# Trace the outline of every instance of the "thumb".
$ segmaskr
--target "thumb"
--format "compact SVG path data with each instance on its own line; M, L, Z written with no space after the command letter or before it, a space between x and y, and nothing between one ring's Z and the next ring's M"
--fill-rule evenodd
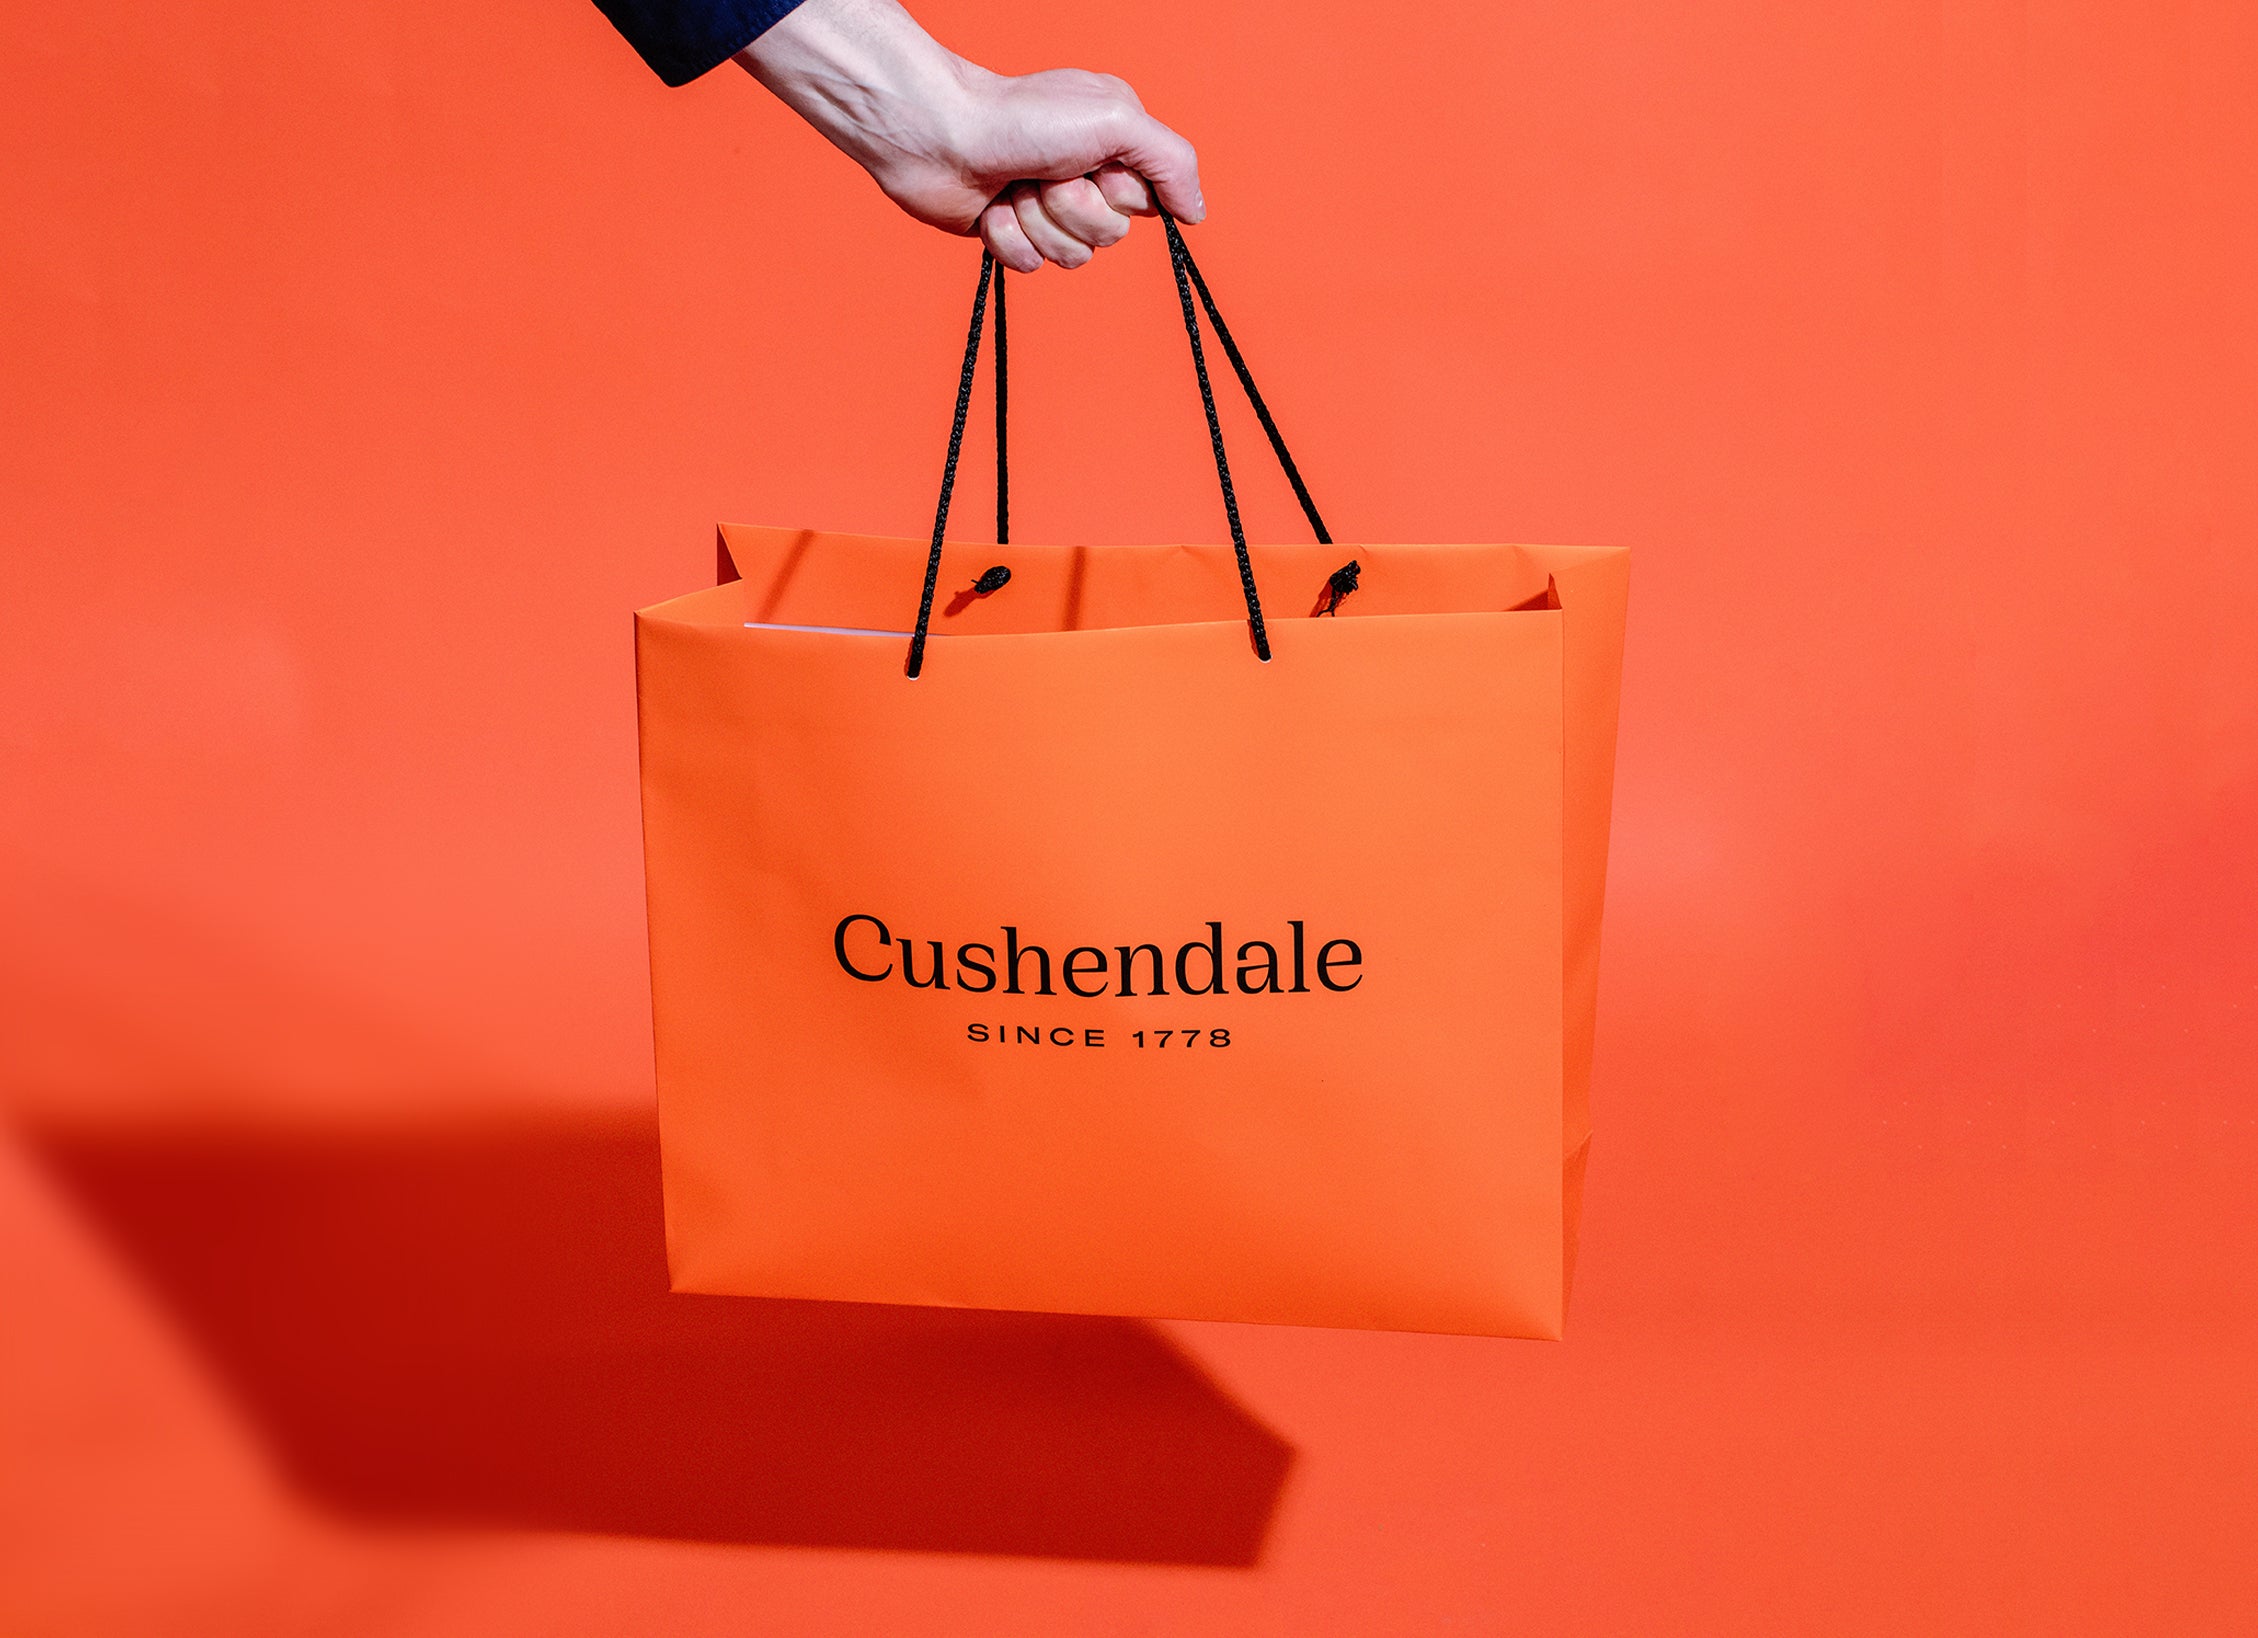
M1146 180L1162 208L1186 223L1199 223L1205 216L1196 152L1185 138L1138 108L1124 111L1111 155Z

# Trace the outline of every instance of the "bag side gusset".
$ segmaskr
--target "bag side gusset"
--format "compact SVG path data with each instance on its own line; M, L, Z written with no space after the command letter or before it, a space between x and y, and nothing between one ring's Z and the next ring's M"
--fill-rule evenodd
M1563 819L1563 1184L1564 1280L1573 1281L1584 1173L1591 1135L1589 1100L1630 564L1628 549L1533 545L1522 549L1551 579L1563 612Z

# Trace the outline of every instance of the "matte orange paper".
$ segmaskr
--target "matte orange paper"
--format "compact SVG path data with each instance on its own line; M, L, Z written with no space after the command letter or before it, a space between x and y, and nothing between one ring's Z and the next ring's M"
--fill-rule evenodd
M1253 653L1229 547L950 546L922 676L903 673L926 547L912 541L728 526L721 533L738 577L638 616L642 782L668 1243L676 1290L1546 1337L1561 1335L1580 1190L1628 556L1623 550L1508 546L1284 546L1254 552L1275 658ZM1353 555L1362 587L1321 617L1327 575ZM1012 576L988 596L971 584L995 563Z

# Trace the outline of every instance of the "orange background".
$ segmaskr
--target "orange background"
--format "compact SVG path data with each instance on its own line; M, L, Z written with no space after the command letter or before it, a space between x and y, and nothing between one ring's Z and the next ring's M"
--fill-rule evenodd
M2258 1000L2258 323L2258 13L2236 4L1152 6L927 5L936 33L993 67L1104 66L1200 144L1212 216L1194 243L1341 538L1626 543L1638 552L1580 1285L1566 1345L659 1298L627 610L702 583L718 517L914 535L929 512L974 256L900 218L851 167L733 72L669 95L578 0L451 8L253 3L139 11L13 6L0 120L0 474L6 1138L0 1166L0 1623L13 1632L2247 1632L2254 1621ZM1214 539L1221 526L1157 237L1147 229L1091 271L1015 283L1016 521L1030 540ZM1292 503L1232 409L1258 532L1294 538Z

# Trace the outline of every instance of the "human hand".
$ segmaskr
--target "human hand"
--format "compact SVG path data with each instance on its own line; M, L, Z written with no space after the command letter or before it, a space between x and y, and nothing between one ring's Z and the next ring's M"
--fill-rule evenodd
M1133 216L1154 214L1155 202L1186 223L1204 219L1196 155L1186 140L1146 113L1127 84L1109 76L1065 68L1019 76L997 75L959 58L932 40L894 0L805 0L737 56L741 65L867 170L887 196L916 219L955 233L977 233L1006 267L1032 273L1046 260L1073 269L1127 234Z

